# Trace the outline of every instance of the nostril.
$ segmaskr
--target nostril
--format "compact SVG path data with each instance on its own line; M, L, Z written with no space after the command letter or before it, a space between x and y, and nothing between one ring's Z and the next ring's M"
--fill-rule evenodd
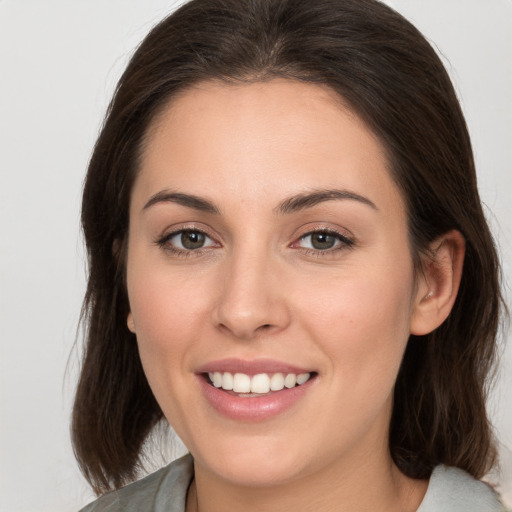
M266 335L271 333L275 325L268 323L267 324L263 324L258 327L254 332L254 334L259 335Z

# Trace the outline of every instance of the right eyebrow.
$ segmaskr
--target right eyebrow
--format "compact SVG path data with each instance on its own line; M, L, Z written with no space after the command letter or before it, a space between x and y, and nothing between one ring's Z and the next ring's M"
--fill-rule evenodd
M219 209L214 204L207 200L194 195L168 191L169 190L162 190L152 196L144 206L143 211L156 204L169 202L179 204L183 206L204 212L214 214L220 214Z

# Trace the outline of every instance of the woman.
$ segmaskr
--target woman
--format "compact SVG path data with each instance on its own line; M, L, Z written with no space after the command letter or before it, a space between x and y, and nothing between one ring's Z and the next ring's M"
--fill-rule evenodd
M344 510L463 511L503 510L492 490L477 480L495 464L495 449L485 409L485 389L493 363L500 308L497 255L479 203L470 139L453 88L436 54L415 28L388 7L372 0L301 1L297 0L197 0L185 5L150 31L121 78L90 163L83 196L82 220L89 255L90 275L84 310L88 324L86 353L75 403L73 429L75 448L81 467L98 495L116 489L84 510ZM192 454L137 483L117 490L137 477L145 443L157 423L169 421Z

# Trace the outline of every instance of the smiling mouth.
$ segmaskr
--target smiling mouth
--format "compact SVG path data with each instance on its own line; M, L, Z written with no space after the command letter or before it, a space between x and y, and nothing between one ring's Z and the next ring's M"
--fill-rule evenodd
M223 390L234 396L245 397L255 397L268 396L274 392L278 392L284 389L291 389L304 384L312 378L316 376L315 372L302 373L298 374L292 373L260 373L252 376L244 373L216 372L209 372L204 376L210 384L215 387Z

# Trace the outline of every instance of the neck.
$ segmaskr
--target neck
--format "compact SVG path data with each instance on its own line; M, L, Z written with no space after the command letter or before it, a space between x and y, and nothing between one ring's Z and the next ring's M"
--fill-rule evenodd
M247 512L270 510L274 512L342 512L373 512L377 510L384 512L415 512L419 506L428 486L428 482L410 479L401 473L392 461L390 454L387 452L378 462L374 455L356 459L366 461L357 465L347 464L337 461L318 472L313 472L291 481L263 487L238 485L211 474L207 469L195 462L195 479L190 487L187 499L187 512L223 512L227 510L243 510Z

